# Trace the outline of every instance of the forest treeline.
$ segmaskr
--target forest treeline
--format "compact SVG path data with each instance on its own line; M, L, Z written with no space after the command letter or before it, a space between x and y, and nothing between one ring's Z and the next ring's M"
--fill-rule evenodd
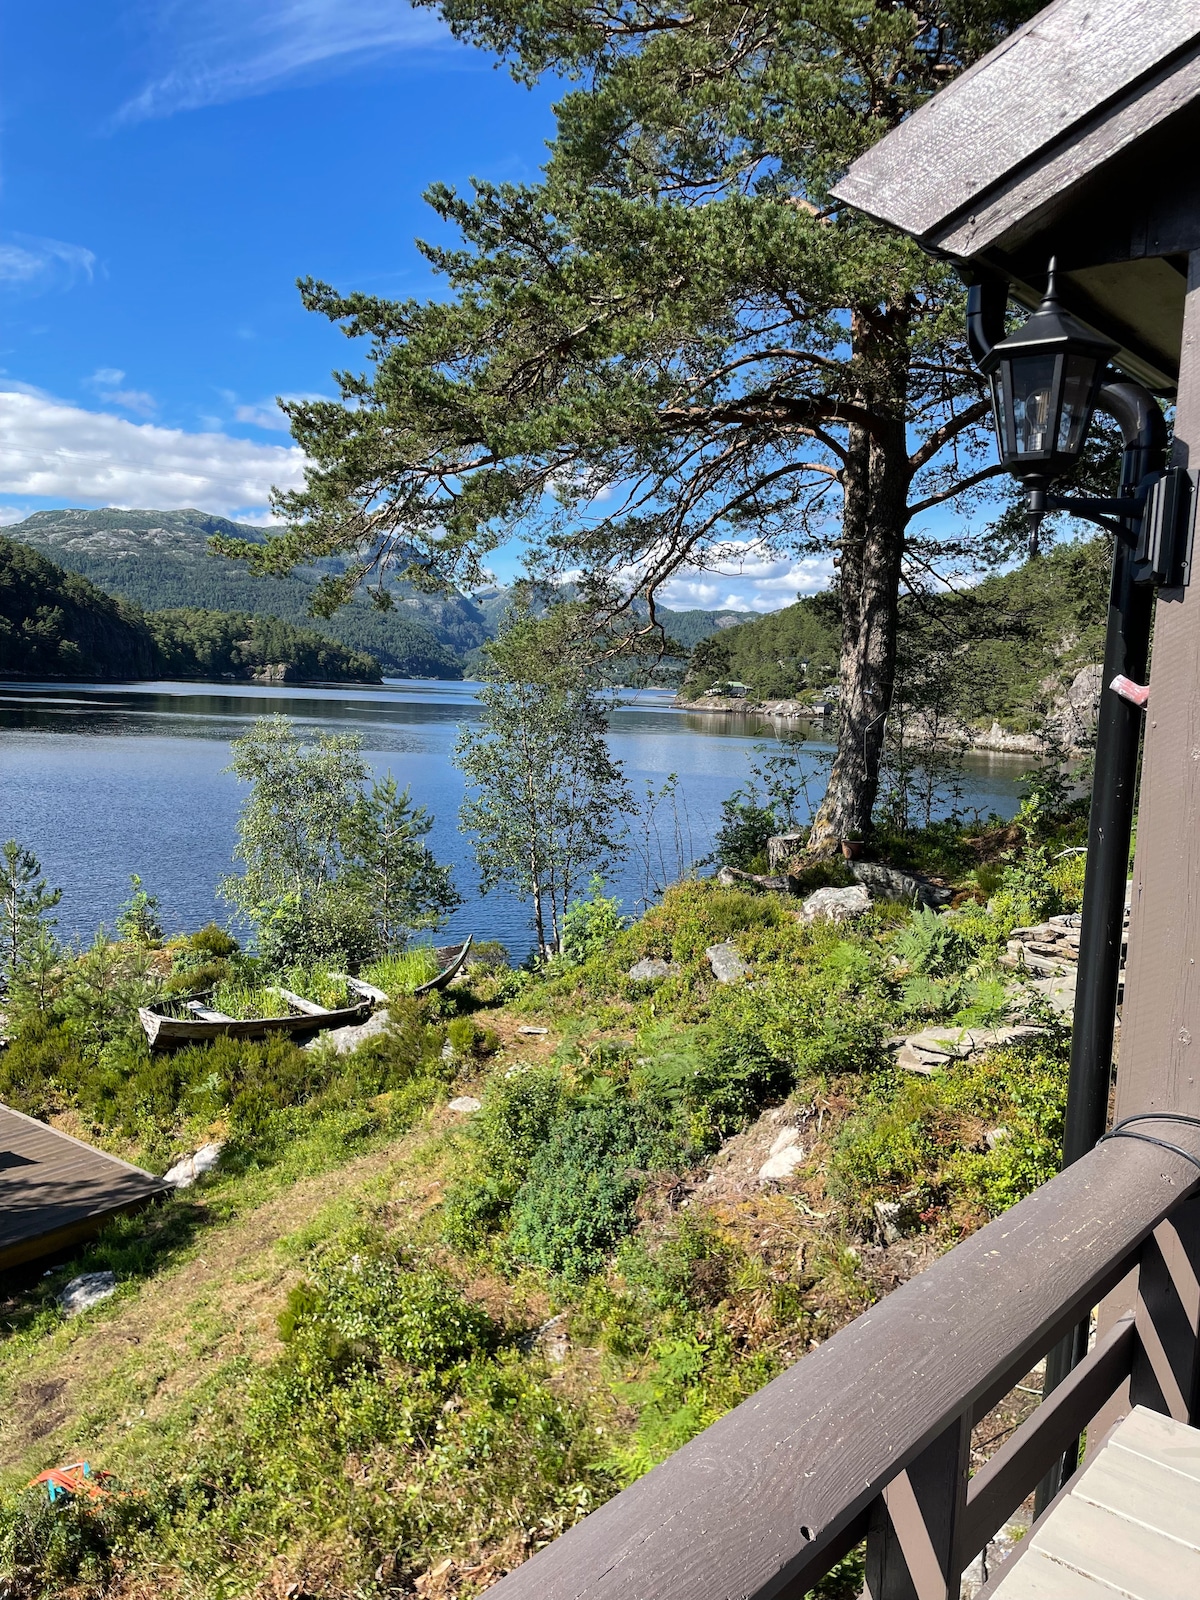
M1079 668L1101 659L1111 550L1105 537L1062 544L1006 573L990 576L972 587L908 595L901 606L898 658L898 701L936 699L938 710L970 724L998 721L1012 732L1033 730ZM683 693L690 700L729 681L745 683L754 699L794 698L835 685L838 673L838 614L834 596L828 591L700 640L692 653Z
M127 601L109 596L84 577L64 570L25 545L0 538L0 674L19 677L123 678L253 676L270 668L284 678L380 682L380 665L371 655L275 617L187 608L148 612Z

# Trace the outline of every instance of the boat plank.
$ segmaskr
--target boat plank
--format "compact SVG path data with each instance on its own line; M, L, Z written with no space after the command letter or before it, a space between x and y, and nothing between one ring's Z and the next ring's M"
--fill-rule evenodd
M307 1016L324 1017L332 1014L332 1008L324 1007L280 986L276 986L269 991L279 996L303 1015Z

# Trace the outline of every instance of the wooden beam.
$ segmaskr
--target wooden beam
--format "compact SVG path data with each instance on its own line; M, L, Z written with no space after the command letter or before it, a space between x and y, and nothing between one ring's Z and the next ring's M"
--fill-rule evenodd
M963 1567L960 1532L970 1466L970 1412L961 1414L912 1463L886 1486L876 1505L867 1542L867 1592L871 1600L947 1600L958 1595Z
M1152 690L1144 736L1142 773L1116 1100L1117 1120L1150 1111L1200 1116L1200 679L1200 579L1182 590L1161 591L1157 599L1151 674ZM1172 465L1200 469L1200 251L1190 254ZM1134 1308L1135 1283L1125 1282L1103 1304L1098 1322L1101 1334ZM1127 1393L1117 1397L1102 1419L1110 1426L1130 1404Z
M1130 1382L1130 1402L1169 1414L1177 1421L1188 1423L1196 1421L1200 1388L1200 1204L1191 1200L1162 1222L1143 1248L1138 1284L1136 1314L1138 1349Z
M1117 1097L1117 1118L1150 1110L1200 1115L1200 699L1200 579L1183 590L1160 591L1157 602L1151 673L1152 688L1145 731ZM1190 257L1173 465L1200 468L1200 251Z
M330 1008L319 1005L306 999L283 987L275 987L268 991L277 994L303 1015L318 1017L323 1017L330 1014Z
M1070 1444L1086 1431L1099 1411L1131 1371L1135 1353L1134 1317L1124 1316L971 1479L963 1521L962 1548L974 1554L1002 1528L1028 1494L1030 1484L1039 1481Z

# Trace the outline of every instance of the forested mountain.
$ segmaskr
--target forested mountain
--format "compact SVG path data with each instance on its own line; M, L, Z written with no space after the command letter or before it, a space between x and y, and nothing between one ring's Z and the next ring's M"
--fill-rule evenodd
M27 546L0 537L0 674L30 677L98 677L143 678L158 675L158 649L138 608L106 595L86 579L64 571Z
M188 609L278 618L373 656L387 675L456 678L479 667L478 648L497 633L511 591L498 586L471 598L458 594L430 595L403 581L389 582L390 609L382 610L360 598L327 619L309 616L309 602L322 574L340 570L345 561L334 558L285 578L251 576L242 564L210 553L207 540L216 534L262 543L264 530L196 510L109 510L66 509L38 512L7 530L11 537L38 550L60 566L88 578L107 593L151 611ZM659 609L665 632L687 651L707 636L741 622L742 612Z
M273 681L310 680L380 682L382 677L378 662L369 654L353 650L309 628L298 628L277 618L208 610L170 609L146 614L145 620L159 652L163 677L263 676Z
M747 685L757 699L790 698L807 689L823 687L837 679L839 642L837 611L828 594L802 599L793 605L726 628L699 641L693 650L683 693L691 699L730 679Z
M1081 666L1101 660L1111 551L1108 541L1102 537L1060 545L1016 568L961 590L907 596L901 607L897 698L920 706L935 700L939 710L971 724L998 721L1008 730L1023 732L1035 727ZM692 699L725 680L743 681L758 699L787 698L837 682L838 644L833 596L826 593L753 619L699 642L692 654L683 693Z
M689 652L703 639L744 622L747 613L728 610L709 611L701 609L674 610L659 605L655 611L666 636ZM513 591L500 585L474 594L471 600L482 616L491 636L499 631ZM645 600L634 600L634 613L643 617L649 615ZM556 592L566 598L573 598L577 591L571 585L563 585Z
M911 598L902 609L900 680L935 687L945 706L966 722L1000 722L1006 729L1022 732L1035 728L1080 668L1102 660L1111 562L1111 542L1101 536L1061 545L1007 573L998 574L958 593Z
M380 681L378 662L318 633L271 617L182 609L147 613L129 602L108 596L87 579L63 569L27 546L0 536L0 674L12 677L148 679L158 677L249 677L268 674L275 680Z
M64 568L84 576L109 593L150 610L187 608L275 617L374 656L388 675L459 677L463 652L487 638L487 629L476 609L461 597L428 597L407 585L394 586L392 610L381 611L367 601L355 602L328 620L309 616L308 604L320 574L313 569L289 578L252 577L241 564L210 554L206 542L215 532L259 542L263 530L198 511L63 510L38 512L8 530L9 536L33 547Z

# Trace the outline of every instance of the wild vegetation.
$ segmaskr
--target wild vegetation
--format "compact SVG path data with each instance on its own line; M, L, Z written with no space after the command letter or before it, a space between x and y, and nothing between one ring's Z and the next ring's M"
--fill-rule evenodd
M18 847L7 858L5 926L16 929L6 1002L12 1043L0 1056L0 1099L159 1171L203 1142L224 1141L219 1170L54 1267L13 1275L0 1293L0 1580L13 1600L161 1595L470 1596L588 1512L957 1239L1056 1170L1066 1081L1065 1031L999 960L1013 925L1079 903L1080 808L1036 784L1014 828L969 835L953 825L906 836L909 859L953 879L961 895L949 917L882 904L853 925L801 921L795 900L684 879L634 922L598 886L568 909L560 955L516 970L490 953L443 996L404 998L429 966L414 944L364 968L393 995L386 1028L354 1050L226 1040L153 1055L133 1018L138 1001L207 991L233 1006L278 981L332 1002L340 969L290 949L244 951L218 927L164 939L151 892L135 881L115 940L37 958L52 933L53 893ZM351 864L319 816L354 813L366 797L351 749L283 749L284 729L259 729L239 758L256 781L242 831L248 866L278 848L279 817L306 818L297 860L336 856L334 882ZM928 1023L987 1023L1017 1011L1043 1024L1039 1037L919 1079L896 1070L887 1039ZM54 1509L27 1479L43 1466L82 1456L114 1475L105 1495ZM54 1296L80 1270L113 1270L117 1294L68 1322ZM746 966L746 980L718 983L706 951L728 941ZM780 1142L797 1153L791 1172L766 1182L758 1174ZM822 1595L855 1595L862 1578L852 1559ZM289 762L303 779L284 795L278 779ZM657 977L630 976L648 958ZM465 1094L481 1109L450 1109Z

